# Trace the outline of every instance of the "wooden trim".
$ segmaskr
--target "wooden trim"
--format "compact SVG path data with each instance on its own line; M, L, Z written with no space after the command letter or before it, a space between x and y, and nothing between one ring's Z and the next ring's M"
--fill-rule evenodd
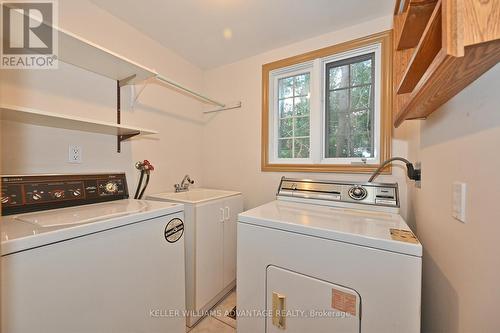
M464 22L463 15L459 14L463 11L463 0L446 0L440 1L442 8L442 45L446 50L448 54L456 57L460 57L464 56Z
M500 39L500 0L484 0L480 1L476 0L453 0L457 2L460 2L457 11L462 14L461 19L462 28L463 46L468 46Z
M398 95L399 94L411 93L422 77L436 56L442 48L442 10L441 1L439 1L435 7L426 27L417 46L414 51L411 59L408 64L405 72L397 90Z
M396 0L395 5L394 11L393 15L396 16L394 15L398 15L400 14L400 10L401 2L403 0Z
M439 0L428 0L424 1L411 1L408 9L402 14L403 18L403 24L400 30L401 33L397 37L397 50L410 49L416 47L418 44L430 18L438 1Z
M401 126L402 122L408 119L421 119L426 117L447 101L458 93L484 73L500 61L500 43L494 41L466 47L464 57L455 57L448 55L444 49L439 52L412 93L408 102L405 106L398 114L395 120L395 127Z
M293 164L269 164L269 73L273 70L290 66L354 49L360 48L364 46L380 43L382 56L381 57L381 101L380 160L383 161L391 157L392 137L392 98L393 94L392 77L392 54L393 50L392 43L392 30L390 30L324 48L262 65L262 117L261 121L262 125L261 140L261 171L288 172L328 172L351 173L370 173L376 170L379 165L369 165ZM390 166L385 169L385 173L391 173L391 168Z

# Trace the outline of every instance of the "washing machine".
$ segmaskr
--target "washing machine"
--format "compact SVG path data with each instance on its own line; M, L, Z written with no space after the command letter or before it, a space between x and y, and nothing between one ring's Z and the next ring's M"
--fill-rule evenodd
M299 333L307 332L322 333L340 332L345 333L420 333L421 280L422 274L422 246L399 213L399 196L397 184L364 183L306 180L281 178L276 200L240 214L238 218L237 281L237 321L238 333L282 332Z
M114 332L145 333L185 333L185 323L182 313L185 308L183 215L183 204L130 200L128 196L125 174L93 174L89 175L50 175L2 176L1 254L1 332L12 333L45 332L56 333L105 333Z

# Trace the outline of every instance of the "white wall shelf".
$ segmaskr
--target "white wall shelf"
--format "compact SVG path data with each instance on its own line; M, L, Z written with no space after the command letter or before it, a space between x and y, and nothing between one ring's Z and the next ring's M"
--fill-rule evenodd
M54 27L58 35L58 60L92 72L120 82L120 86L131 85L142 83L150 79L154 79L168 86L169 86L205 103L217 106L225 110L226 104L213 99L182 85L181 84L129 59L74 34L59 28ZM133 97L135 101L140 93Z
M76 35L59 28L55 28L58 34L58 59L64 62L109 78L115 80L128 84L136 84L144 81L148 79L156 77L157 73L154 71L100 46Z
M157 134L157 131L135 127L127 126L110 122L98 121L82 117L63 115L39 110L16 106L8 105L0 105L0 116L2 120L12 121L42 126L74 130L102 134L113 135L118 137L121 142L133 136L140 135L144 135Z

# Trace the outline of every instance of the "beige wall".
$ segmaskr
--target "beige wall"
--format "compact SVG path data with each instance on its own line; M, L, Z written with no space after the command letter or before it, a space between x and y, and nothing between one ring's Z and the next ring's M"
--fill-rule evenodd
M205 186L239 190L244 193L246 209L273 199L279 179L283 173L260 172L261 80L261 66L265 63L388 29L391 25L391 17L382 18L267 52L205 73L124 23L86 1L60 1L60 25L194 88L203 89L210 96L228 102L242 100L244 107L203 117L199 103L187 97L153 85L147 87L134 111L128 107L128 89L123 92L123 123L160 130L160 135L124 143L121 154L116 154L116 138L109 136L3 122L1 126L2 155L0 169L5 173L127 171L131 189L135 184L137 175L133 167L136 160L148 158L157 166L150 192L167 190L187 172ZM499 306L500 290L496 285L500 281L499 248L497 236L500 232L500 206L496 202L500 186L498 153L500 141L500 66L497 66L423 122L408 122L394 132L393 155L406 156L423 162L423 181L421 189L415 189L405 178L403 169L396 167L393 175L383 176L379 180L399 182L403 201L403 214L416 229L424 247L423 332L497 332L500 325ZM62 63L59 71L0 71L0 98L3 102L109 121L115 121L115 82ZM468 184L467 223L462 224L451 217L451 186L454 181L464 181ZM83 145L83 164L67 164L68 144ZM365 180L367 175L323 174L287 174L286 176Z
M423 332L430 333L436 332L489 333L500 332L499 304L500 292L498 285L500 278L500 243L497 238L500 233L500 206L498 202L500 190L500 159L498 155L500 148L500 66L499 64L422 122L413 122L411 130L407 132L410 146L410 157L422 160L423 176L422 188L410 191L409 199L413 202L412 213L416 222L418 235L424 248L423 303ZM467 186L466 223L462 223L452 218L452 185L454 181L465 182Z
M392 22L391 16L378 19L310 39L271 51L205 72L205 89L207 94L224 101L242 100L243 108L213 114L204 127L203 154L203 178L206 185L211 187L228 188L242 191L245 196L245 208L251 208L272 200L276 192L280 177L284 175L305 178L367 180L369 176L365 174L357 175L324 173L320 174L302 173L260 172L261 155L261 69L263 64L288 57L390 29ZM379 181L399 181L404 204L407 184L401 168L397 165L392 176L380 176ZM393 141L393 156L407 156L407 142L398 139L401 131L397 131ZM407 207L403 204L402 211L405 216Z
M186 172L201 183L202 170L201 161L202 120L201 105L198 101L153 84L145 89L137 106L132 110L129 105L130 89L122 88L122 123L158 130L159 135L132 140L123 144L121 154L116 153L116 138L112 136L34 126L5 122L1 128L2 146L1 167L3 174L84 172L105 171L127 171L129 188L133 189L137 180L137 173L133 166L136 160L148 159L156 166L149 193L173 189L172 185L180 181ZM9 70L0 71L0 98L2 102L54 112L116 122L116 82L61 62L59 70L35 70L31 71ZM60 26L140 63L195 89L202 89L202 71L162 46L87 1L59 1ZM83 146L83 164L67 164L69 143Z

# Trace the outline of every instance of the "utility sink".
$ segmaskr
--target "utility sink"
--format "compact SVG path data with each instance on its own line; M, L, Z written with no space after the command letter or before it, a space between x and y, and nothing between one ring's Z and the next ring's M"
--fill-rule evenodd
M240 194L239 192L221 190L202 188L193 188L185 192L165 192L160 194L156 194L153 196L155 200L166 200L193 204L219 199L230 196Z

